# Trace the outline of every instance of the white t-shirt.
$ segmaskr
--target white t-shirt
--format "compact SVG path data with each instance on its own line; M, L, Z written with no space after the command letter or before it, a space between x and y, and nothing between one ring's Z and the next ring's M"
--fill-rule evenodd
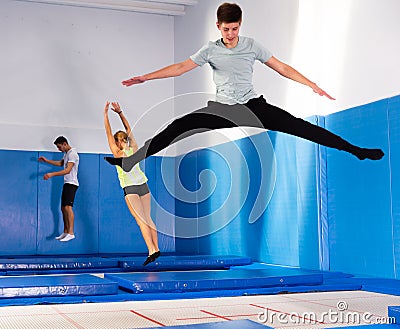
M74 165L71 170L69 174L64 175L64 184L67 183L79 186L78 178L77 176L78 172L79 160L79 156L76 150L77 149L72 148L67 152L65 153L63 158L64 170L67 166L68 162L74 163Z

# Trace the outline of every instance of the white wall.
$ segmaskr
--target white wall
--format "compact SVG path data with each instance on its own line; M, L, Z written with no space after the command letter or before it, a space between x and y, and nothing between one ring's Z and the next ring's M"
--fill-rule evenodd
M400 67L397 63L400 53L400 44L397 40L400 29L400 21L397 16L400 11L400 2L396 0L300 0L298 24L291 62L294 66L316 81L337 99L332 102L313 95L292 86L288 87L288 97L283 103L293 113L303 116L307 116L311 114L320 114L324 115L400 94Z
M154 64L165 65L173 61L174 50L173 29L173 17L98 9L53 5L2 0L0 4L0 40L1 48L0 73L1 106L0 129L0 149L41 150L56 151L52 141L59 135L65 135L80 152L109 152L103 128L103 107L106 99L119 101L132 124L139 120L135 133L140 144L153 134L153 125L164 123L173 111L172 107L154 115L150 115L140 118L155 103L173 95L173 80L153 83L152 88L144 88L140 85L133 88L123 87L120 82L125 79L151 70ZM111 116L114 129L123 128L115 116Z

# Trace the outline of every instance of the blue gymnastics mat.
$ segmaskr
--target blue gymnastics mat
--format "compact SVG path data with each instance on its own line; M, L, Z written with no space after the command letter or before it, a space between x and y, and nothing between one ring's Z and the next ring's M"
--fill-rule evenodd
M388 317L393 318L395 319L395 323L400 324L400 306L389 306L388 309Z
M395 279L377 278L368 278L353 277L349 278L340 278L342 279L335 278L327 279L326 282L332 284L338 283L343 284L349 283L358 284L361 286L360 290L385 294L395 295L400 296L400 280Z
M251 258L247 257L230 256L222 255L224 256L201 255L165 256L161 255L155 262L151 263L145 267L143 267L143 257L127 257L119 260L119 267L128 271L144 271L181 270L186 270L225 269L234 266L242 266L252 264Z
M82 269L86 270L93 269L103 269L118 267L118 260L113 258L89 257L35 257L31 258L4 258L0 259L0 271L30 271L53 270L63 270Z
M222 289L259 288L277 286L310 285L317 285L323 282L322 274L312 273L298 269L274 268L269 269L250 270L242 269L216 271L218 270L204 271L164 272L107 274L104 277L118 283L121 288L136 293L191 291L213 290Z
M163 328L170 329L257 329L268 328L272 329L272 327L265 326L259 323L249 320L235 320L233 321L218 322L210 323L198 324L178 326L168 326ZM157 329L155 327L147 329ZM159 328L161 327L156 327Z
M15 277L0 277L0 298L31 297L56 296L71 296L94 295L112 295L118 293L118 287L117 283L112 281L87 274L83 274L79 275L41 276Z

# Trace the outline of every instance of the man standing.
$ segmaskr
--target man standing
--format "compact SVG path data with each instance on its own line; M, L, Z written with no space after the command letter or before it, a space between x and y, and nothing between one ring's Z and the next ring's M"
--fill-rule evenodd
M64 169L59 171L46 173L43 178L47 180L55 176L64 176L64 182L61 199L61 209L63 217L64 227L63 233L59 236L55 238L62 242L66 242L75 238L74 231L74 218L73 205L75 197L79 184L77 176L79 163L79 156L76 150L69 145L67 139L63 136L58 136L54 142L58 150L64 153L62 160L49 160L42 156L40 156L38 160L44 162L57 166L64 166Z

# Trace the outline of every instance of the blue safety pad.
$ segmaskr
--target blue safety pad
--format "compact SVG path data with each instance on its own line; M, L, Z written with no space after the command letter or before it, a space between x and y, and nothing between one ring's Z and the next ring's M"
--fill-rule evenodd
M31 255L36 253L37 215L37 196L38 192L37 188L38 152L16 151L0 150L0 161L1 165L0 178L0 230L1 234L0 245L0 255L12 255L16 254L25 255Z
M189 232L184 238L176 238L177 251L208 254L223 254L230 253L249 256L259 261L311 268L319 268L319 258L320 254L318 236L319 232L318 221L319 216L316 167L320 148L314 143L282 133L268 131L206 149L198 150L177 158L180 165L179 180L188 191L184 196L188 197L192 191L201 192L201 202L188 202L180 201L176 202L176 212L178 216L190 219L191 227L185 226ZM205 230L201 230L199 216L208 220L210 226L204 225ZM319 117L313 117L308 120L317 125ZM183 225L177 225L177 231Z
M202 271L168 272L105 274L105 277L118 283L121 288L137 293L160 292L187 291L209 290L216 289L228 289L264 287L279 286L304 285L314 285L322 283L322 275L305 271L293 269L278 268L266 270Z
M137 294L135 293L122 292L113 295L81 296L48 297L32 298L22 298L0 299L0 305L6 306L15 305L21 305L65 303L87 303L91 302L95 303L131 301L173 300L189 299L208 298L233 297L242 296L271 295L283 293L327 292L330 291L349 291L360 290L360 286L356 286L351 284L345 284L340 286L334 285L321 285L280 287L258 288L242 289L220 290L191 291L183 292L171 292L157 293L159 292Z
M230 267L231 270L242 269L274 269L278 268L295 269L295 270L300 268L299 267L285 266L255 262L249 265L233 266ZM324 279L335 278L346 278L353 277L353 275L351 274L340 272L330 271L326 271L312 270L306 269L308 270L303 270L312 273L317 273L322 275Z
M71 270L82 269L86 270L93 269L100 269L104 270L118 266L118 260L98 257L85 257L69 258L59 257L55 258L51 257L35 257L33 258L24 258L4 259L0 259L0 270L11 271L42 270Z
M361 290L372 292L382 293L383 294L400 295L400 280L392 279L374 278L370 278L353 277L349 278L332 278L324 280L325 283L332 284L345 284L349 283L358 284L361 286Z
M361 147L382 148L385 153L385 157L378 161L365 160L361 161L351 154L327 147L327 164L326 181L327 208L324 210L328 216L329 252L330 269L334 271L344 271L360 275L365 274L376 277L394 277L394 247L397 243L393 239L397 234L393 219L391 205L395 200L392 195L392 187L397 183L391 183L391 172L394 167L391 163L392 149L398 149L398 145L394 148L388 146L391 138L388 134L388 99L378 101L332 114L325 118L325 127L352 143Z
M85 273L87 274L94 273L96 274L105 272L110 273L117 273L121 272L121 268L117 267L112 268L105 268L101 269L97 268L88 268L90 269L80 268L63 269L61 270L57 269L41 270L10 270L5 272L4 275L11 276L16 276L39 275L45 275L68 274L78 274Z
M209 323L197 324L178 326L167 326L163 328L178 329L263 329L268 328L272 329L272 327L265 326L259 323L249 320L236 320L232 321L218 322ZM151 329L158 329L159 327L148 328Z
M158 233L158 242L159 248L165 252L175 252L176 220L175 203L177 199L174 193L176 184L175 175L171 175L176 169L175 157L151 156L140 163L148 178L148 184L151 194L151 216L156 225Z
M394 323L400 324L400 306L389 306L388 309L388 317L394 319Z
M119 266L125 270L133 271L152 270L150 271L161 270L184 270L219 269L229 268L230 266L237 265L247 265L252 263L252 259L247 257L229 256L196 255L191 256L160 256L155 262L151 263L145 267L142 266L144 260L143 257L129 257L119 260Z
M121 290L116 294L111 295L69 296L56 297L52 296L29 298L18 298L0 299L0 305L4 306L17 305L49 304L62 303L116 302L129 301L173 300L184 299L209 298L260 295L268 295L284 293L322 292L331 291L342 291L361 290L361 285L349 283L324 284L310 285L286 286L280 286L261 288L250 288L215 290L193 291L187 291L165 292L161 293L157 292L136 294Z
M400 278L400 183L399 185L400 179L400 96L396 96L388 99L388 114L390 155L391 193L391 199L390 199L392 210L391 214L393 227L392 232L393 240L392 251L394 259L394 273L393 277Z
M373 292L375 292L385 294L395 295L399 296L400 294L400 280L390 279L368 279L370 280L365 280L362 284L362 290Z
M54 296L61 296L94 295L110 295L118 293L118 287L116 283L109 280L86 274L81 275L42 276L16 277L4 277L0 278L0 298L31 297Z

